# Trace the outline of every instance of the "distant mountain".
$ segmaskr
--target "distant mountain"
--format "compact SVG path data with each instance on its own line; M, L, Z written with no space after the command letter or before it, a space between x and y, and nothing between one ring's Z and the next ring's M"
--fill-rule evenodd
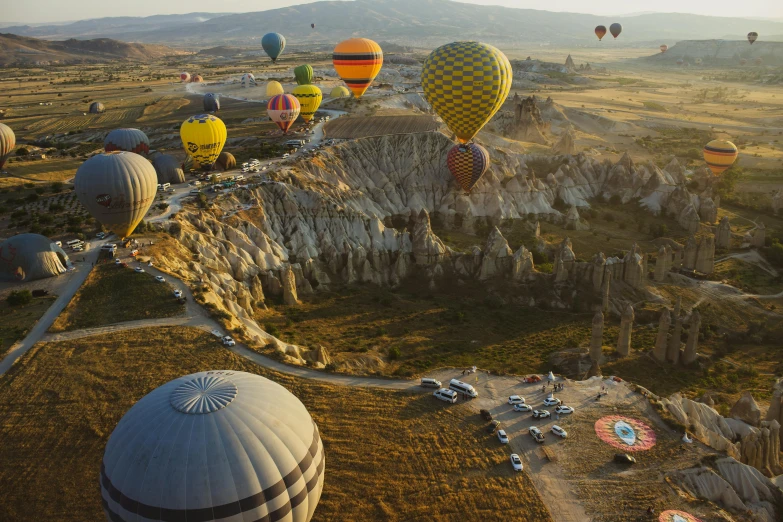
M758 41L752 46L743 41L709 40L688 40L679 42L663 53L657 53L647 57L639 58L639 60L650 64L673 67L678 66L746 66L750 67L759 65L770 66L783 66L783 42Z
M105 38L101 39L83 40L70 39L65 41L51 41L0 33L0 65L19 64L76 63L89 63L119 60L131 60L138 61L183 53L161 45L134 43L127 43Z

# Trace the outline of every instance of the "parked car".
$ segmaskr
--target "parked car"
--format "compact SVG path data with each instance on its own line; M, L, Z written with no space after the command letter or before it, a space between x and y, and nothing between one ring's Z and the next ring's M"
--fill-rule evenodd
M488 422L493 420L492 414L487 410L481 408L480 413L480 414L483 420L488 421Z
M623 464L632 464L636 463L636 459L632 456L627 454L615 454L614 457L614 461Z
M281 156L284 158L288 158L290 155L289 153L285 153Z
M513 410L517 412L529 412L533 410L532 406L525 404L516 404L513 406Z
M138 273L144 273L145 271L144 269L140 267L137 267L133 270Z
M529 429L529 433L534 440L538 443L544 443L545 439L544 435L539 428L535 426L531 426Z
M522 397L518 395L513 395L508 398L508 404L513 405L520 404L524 404L526 400Z
M433 396L439 399L449 403L453 404L457 402L457 393L453 391L446 388L442 388L433 392Z
M422 378L420 382L420 386L424 387L435 388L440 388L442 387L442 383L438 380L430 378Z
M235 342L231 336L224 336L221 341L222 341L223 345L228 346L235 346Z
M554 406L559 405L561 404L561 400L554 397L547 397L542 403L546 406Z
M541 419L551 417L551 413L547 410L536 410L532 413L533 418L539 418Z
M116 258L115 261L115 265L121 265L122 263L122 261L118 258Z
M556 435L562 438L567 438L567 431L557 425L553 425L551 428L551 432Z
M511 454L510 459L514 471L522 471L523 469L523 465L519 456L520 455L513 453L515 454Z
M555 413L560 414L571 414L575 411L572 407L565 405L560 405L555 408Z
M496 420L493 420L487 427L486 429L487 433L492 434L499 428L500 424L500 422Z
M502 430L498 430L497 435L500 442L500 443L504 444L508 444L509 443L509 439L505 431L501 429Z
M180 290L175 290L173 293L174 297L179 299L180 298L181 298L183 294L182 293Z
M104 232L99 232L96 234L96 238L99 239L104 239L106 236Z
M159 276L155 276L155 280L162 283L166 281L165 280L163 276L157 275Z

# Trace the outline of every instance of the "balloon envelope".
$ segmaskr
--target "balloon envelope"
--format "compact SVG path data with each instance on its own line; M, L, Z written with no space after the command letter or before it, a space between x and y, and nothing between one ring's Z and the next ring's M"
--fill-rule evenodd
M612 25L611 23L609 30L615 39L619 36L622 31L622 25L618 23L613 23Z
M15 146L15 134L10 127L0 122L0 170L4 165L6 160Z
M758 33L756 32L750 32L749 34L748 32L747 38L749 42L751 45L756 41L758 37Z
M182 168L178 161L173 155L158 153L151 160L157 176L157 181L160 185L164 183L177 184L184 183L185 179L184 173Z
M668 45L664 44L659 46L662 53L665 53L668 49Z
M9 282L28 281L55 276L65 273L71 264L66 253L49 238L38 234L25 233L13 236L0 242L0 281Z
M205 112L219 112L220 108L219 96L213 93L206 93L203 99L203 106Z
M226 151L222 151L217 160L217 164L224 170L230 170L236 167L236 160L234 156L230 153Z
M284 50L286 43L285 37L278 33L267 33L262 37L262 41L261 43L264 50L270 57L273 63L275 63L277 59Z
M313 75L313 70L311 66L306 64L295 67L294 72L295 78L298 85L307 85L312 83Z
M280 94L271 98L267 108L270 119L277 124L285 134L299 115L301 109L299 101L295 96L288 94Z
M116 151L96 155L84 162L77 170L74 181L74 190L80 202L97 221L122 238L130 235L152 205L157 189L157 174L151 163L143 157L131 152Z
M191 117L182 124L180 131L182 142L186 152L205 169L210 169L221 152L226 140L227 134L226 127L222 120L213 115L207 114L202 114Z
M435 49L425 60L422 71L422 85L427 101L462 143L470 141L502 106L510 91L512 79L511 66L506 56L492 45L476 42L454 42ZM461 66L455 67L458 62Z
M104 141L104 148L106 152L117 151L122 151L133 152L139 154L143 153L148 155L149 151L149 140L145 133L138 129L133 128L113 129L106 137Z
M191 79L191 82L195 83L199 83L203 82L203 80L202 76L198 75L194 75Z
M191 79L191 75L187 72L184 72L180 73L180 80L183 82L187 82Z
M306 122L311 121L320 105L322 100L322 92L316 85L298 85L292 92L299 102L301 108L300 113L301 118Z
M600 25L595 28L595 33L599 40L600 42L607 32L606 26Z
M256 83L256 79L252 73L246 73L242 76L241 81L241 87L244 88L255 87Z
M344 86L337 86L332 89L330 93L330 98L336 98L351 97L351 92Z
M336 72L358 99L364 94L381 69L383 62L383 53L381 47L374 41L364 38L353 38L339 43L333 50L333 62Z
M478 181L479 181L490 165L490 160L488 152L482 147L474 143L455 145L448 153L447 158L447 165L452 175L468 194Z
M90 105L89 110L89 112L93 114L103 113L105 111L105 107L102 103L98 102L94 102Z
M712 140L704 147L703 152L704 159L707 164L713 173L717 175L731 167L738 157L738 149L732 142L725 140Z
M282 86L279 82L275 81L269 81L266 87L266 96L270 97L281 94L284 94L284 90Z

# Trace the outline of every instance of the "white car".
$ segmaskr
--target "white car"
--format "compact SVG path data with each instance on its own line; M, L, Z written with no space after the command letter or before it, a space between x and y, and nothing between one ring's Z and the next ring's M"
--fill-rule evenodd
M158 282L165 282L165 280L163 276L157 275L159 276L155 276L155 280Z
M537 443L543 443L545 442L545 438L543 434L538 427L532 425L529 429L529 433L534 439Z
M554 406L559 405L561 404L561 400L554 397L547 397L542 403L546 406Z
M556 435L562 438L567 438L567 431L557 425L553 425L551 428L551 432Z
M522 397L518 395L513 395L508 398L508 404L511 405L524 404L526 400Z
M535 418L539 418L541 419L551 417L551 413L547 410L534 410L532 416Z
M572 407L564 405L560 405L555 408L555 413L560 414L571 414L575 411Z
M457 394L455 391L445 388L440 389L433 392L433 396L439 399L453 404L457 402Z
M174 297L177 298L181 298L183 294L182 293L180 290L175 290L173 293Z
M118 258L116 259L115 260L115 265L121 265L122 263L122 261Z
M288 158L290 155L289 153L285 153L281 156L284 158Z
M232 337L228 336L223 336L222 341L223 345L228 346L235 346L235 342Z
M498 430L497 434L499 441L503 444L508 444L509 440L507 435L505 431L501 429L502 430Z
M517 412L529 412L533 410L532 406L525 404L516 404L513 406L513 410Z
M133 270L138 273L144 273L145 271L144 269L140 267L137 267Z
M515 454L511 454L510 459L514 471L522 471L523 469L523 465L519 456L520 455L513 453Z
M74 246L72 249L73 252L81 252L85 249L81 246Z

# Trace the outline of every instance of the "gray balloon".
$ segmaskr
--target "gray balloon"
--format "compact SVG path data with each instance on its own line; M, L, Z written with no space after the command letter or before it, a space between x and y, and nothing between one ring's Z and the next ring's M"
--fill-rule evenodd
M84 162L77 171L74 182L74 190L79 200L92 216L110 230L122 238L130 235L152 205L157 189L157 176L154 168L148 160L137 154L123 151L98 154Z
M105 111L105 107L102 103L98 102L94 102L90 105L89 110L89 112L93 114L102 113Z
M143 153L145 154L149 153L149 139L143 131L133 128L122 128L113 130L107 135L104 141L104 148L107 152L116 151L124 151L133 152L139 154Z
M55 276L65 272L70 264L67 254L50 239L42 235L29 233L14 236L0 243L0 281L8 282L15 281L27 281Z
M185 179L183 170L179 161L173 155L158 153L152 159L152 163L157 175L158 184L168 183L175 184L184 183Z
M206 93L203 99L203 106L205 112L217 112L220 110L220 106L219 97L212 93Z

